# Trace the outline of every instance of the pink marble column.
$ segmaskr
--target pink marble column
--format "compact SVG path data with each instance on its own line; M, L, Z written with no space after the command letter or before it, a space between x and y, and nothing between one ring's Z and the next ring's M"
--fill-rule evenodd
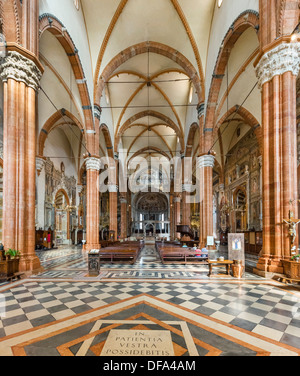
M41 266L39 260L35 253L35 206L36 162L36 115L37 95L42 69L33 55L32 60L22 54L24 50L16 48L8 51L7 56L0 66L0 76L4 84L4 167L3 208L3 242L5 249L11 248L21 251L20 270L27 273L41 271Z
M100 203L99 198L99 172L101 167L101 163L100 158L96 157L88 157L85 161L87 172L87 195L86 199L87 201L86 206L87 210L86 215L86 243L84 247L84 251L89 251L92 249L99 249L101 248L99 240L99 207Z
M296 81L300 67L300 43L282 43L276 44L265 53L260 55L256 63L256 70L262 95L263 156L262 164L263 178L263 252L254 271L265 276L269 273L283 273L282 259L290 259L291 254L290 247L290 239L288 235L288 227L283 220L289 218L289 210L293 213L293 218L298 218L297 191L297 138L296 115Z
M200 191L200 242L201 246L205 246L207 243L207 236L213 236L213 169L215 161L215 157L212 153L211 155L205 154L197 158L197 165L199 180L200 188L199 193Z

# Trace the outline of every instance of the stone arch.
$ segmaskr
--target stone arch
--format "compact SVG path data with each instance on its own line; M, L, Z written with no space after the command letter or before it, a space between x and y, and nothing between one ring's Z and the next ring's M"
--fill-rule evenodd
M215 66L208 97L207 101L206 118L206 124L210 125L214 124L216 108L218 103L218 99L226 68L231 52L235 45L235 44L240 37L247 29L252 28L258 31L259 25L259 17L258 13L250 10L247 10L240 15L233 23L229 29L222 42Z
M115 138L114 150L117 151L121 136L125 133L126 130L130 128L135 121L147 116L149 116L157 118L163 121L167 127L168 126L174 130L174 131L179 138L181 146L181 150L184 151L184 140L182 134L182 133L177 126L170 118L163 114L152 110L146 110L144 111L139 113L133 116L126 121L120 129L118 133Z
M67 205L70 205L70 201L67 193L65 189L63 188L58 188L58 190L54 192L53 196L54 198L54 203L56 199L56 198L58 195L58 194L62 193L64 195L66 199Z
M150 52L165 56L180 65L193 82L196 91L198 96L199 103L203 102L205 93L204 86L204 82L201 82L197 71L187 58L179 52L169 46L157 42L153 42L143 42L127 48L114 57L106 67L99 78L97 84L95 91L95 103L100 104L102 94L105 84L116 69L124 63L133 57L142 54Z
M114 155L113 146L109 130L106 124L102 123L99 129L99 136L100 134L101 130L104 136L105 142L107 149L108 155L110 158L114 158Z
M259 145L259 149L262 154L263 148L263 133L261 125L259 123L255 117L247 110L244 107L240 106L234 106L227 112L222 116L216 124L213 131L213 139L217 138L217 133L220 127L228 117L234 114L241 116L245 123L251 127L254 131Z
M165 157L169 160L170 160L170 158L167 153L166 153L158 148L153 146L148 146L144 148L139 150L132 155L133 156L128 159L128 163L133 159L138 156L144 153L150 151L148 152L153 151L159 154L160 154Z
M53 114L46 122L40 132L38 140L38 153L42 158L44 151L45 143L48 136L51 131L52 131L61 124L56 124L58 120L59 120L64 116L68 117L80 130L84 134L84 130L82 125L76 117L68 111L64 109L61 109Z
M94 121L92 104L91 103L86 79L85 75L80 59L77 49L70 35L62 23L54 16L50 14L44 14L40 16L40 21L39 25L40 31L40 38L44 32L48 31L54 35L65 51L67 55L75 77L77 84L81 100L82 107L84 112L85 124L86 129L90 130L94 130Z
M185 155L187 157L191 157L192 155L192 151L194 139L196 132L199 128L199 124L195 122L190 126L190 127L188 136L186 144Z

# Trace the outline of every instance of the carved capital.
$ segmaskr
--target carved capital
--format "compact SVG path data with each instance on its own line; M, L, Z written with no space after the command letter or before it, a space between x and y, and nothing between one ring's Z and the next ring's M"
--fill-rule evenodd
M3 82L6 82L10 78L15 80L19 82L24 82L27 86L32 88L37 91L39 88L39 83L42 76L42 73L33 61L25 57L21 54L17 52L13 51L8 51L7 56L0 60L0 76Z
M209 167L213 168L215 163L215 157L212 155L204 155L197 158L197 168Z
M36 168L38 175L39 176L41 172L44 167L46 162L44 158L40 157L36 157Z
M86 165L86 169L89 170L93 170L100 171L101 167L101 162L99 158L91 157L85 160Z
M256 73L258 80L260 90L266 82L271 81L274 77L278 75L282 75L287 72L292 72L293 75L297 76L299 72L300 68L300 43L285 43L278 46L264 54L256 67Z

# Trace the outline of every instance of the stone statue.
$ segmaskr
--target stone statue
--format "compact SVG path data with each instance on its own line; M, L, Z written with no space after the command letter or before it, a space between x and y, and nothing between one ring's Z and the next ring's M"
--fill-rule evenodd
M291 245L293 245L296 238L297 232L296 226L300 223L300 220L292 218L293 214L290 210L289 215L289 219L287 220L284 219L283 221L287 224L289 225L289 235L291 239Z

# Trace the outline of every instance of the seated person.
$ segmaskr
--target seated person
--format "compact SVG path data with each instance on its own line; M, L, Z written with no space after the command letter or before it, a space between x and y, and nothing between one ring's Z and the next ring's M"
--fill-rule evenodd
M204 245L206 246L202 248L202 253L208 253L207 248L206 249L207 245Z
M202 257L205 258L203 257L208 257L208 251L206 247L208 247L206 246L204 247L203 247L201 251L202 253Z
M195 257L202 257L202 251L201 250L197 248L195 251Z

